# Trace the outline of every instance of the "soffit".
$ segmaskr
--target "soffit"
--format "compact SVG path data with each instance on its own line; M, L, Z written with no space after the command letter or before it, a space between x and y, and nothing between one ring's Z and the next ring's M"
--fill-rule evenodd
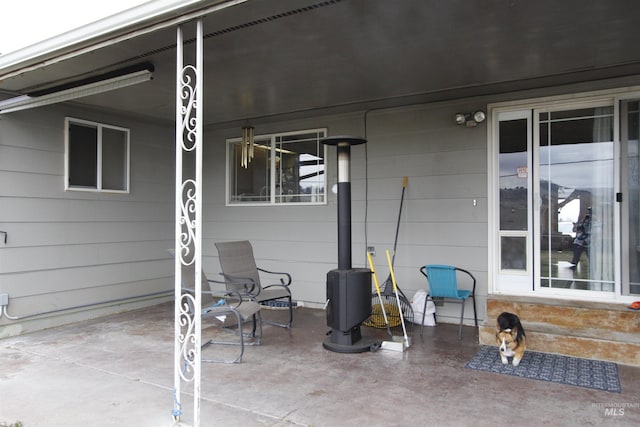
M596 2L585 9L583 1L487 1L483 2L422 0L395 2L384 0L251 0L208 15L204 19L205 78L204 91L205 124L210 125L285 116L292 113L358 109L457 98L481 94L621 76L640 73L640 51L634 48L640 43L640 28L633 17L640 15L640 3L633 1ZM22 93L50 84L144 61L151 61L155 65L154 81L78 100L93 107L172 122L175 115L175 28L165 28L145 34L0 81L0 90ZM195 36L195 24L184 25L187 40Z

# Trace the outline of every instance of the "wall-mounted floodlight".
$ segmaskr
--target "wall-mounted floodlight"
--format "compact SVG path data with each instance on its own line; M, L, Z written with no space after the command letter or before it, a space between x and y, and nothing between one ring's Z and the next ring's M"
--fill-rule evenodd
M102 93L148 81L152 79L154 68L152 64L142 64L142 66L131 67L124 69L62 85L16 97L5 100L0 102L0 114L4 114L43 106L71 100L83 97Z
M468 127L475 127L479 123L483 123L486 119L486 114L481 110L471 113L455 113L455 120L456 124L461 125L465 125Z

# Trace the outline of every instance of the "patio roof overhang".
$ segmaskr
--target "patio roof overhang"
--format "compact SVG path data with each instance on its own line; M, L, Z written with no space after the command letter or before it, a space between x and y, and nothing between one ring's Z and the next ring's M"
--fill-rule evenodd
M144 62L154 64L154 81L76 100L88 106L172 123L175 116L175 25L204 15L205 127L227 125L293 115L339 112L459 98L640 74L640 51L632 47L640 44L640 28L633 18L640 13L640 4L634 1L597 2L586 8L583 1L504 2L495 0L488 2L405 0L400 4L382 0L307 0L191 1L159 0L145 9L126 12L107 21L84 27L42 45L39 53L33 48L0 57L0 96L12 98ZM186 39L196 35L187 24Z

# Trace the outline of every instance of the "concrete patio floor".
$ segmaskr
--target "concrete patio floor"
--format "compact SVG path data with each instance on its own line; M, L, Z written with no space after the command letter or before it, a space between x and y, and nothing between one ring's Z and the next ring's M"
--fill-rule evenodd
M203 426L418 426L637 425L640 418L640 367L618 366L623 393L612 393L465 369L464 365L478 350L477 337L473 328L465 327L462 341L457 340L457 325L443 324L426 329L423 338L414 330L412 347L403 353L384 351L350 354L334 353L321 347L327 330L324 311L298 307L291 330L265 325L262 346L246 347L243 363L233 365L203 364L202 381L201 418ZM19 421L26 427L125 426L171 426L173 404L173 307L170 303L76 324L0 340L0 426ZM191 398L183 396L184 422L190 421L192 409ZM363 334L384 340L386 331L362 327ZM273 319L285 316L285 311L265 310L264 317ZM204 350L209 353L218 351L216 346ZM193 386L185 384L183 391L190 392Z

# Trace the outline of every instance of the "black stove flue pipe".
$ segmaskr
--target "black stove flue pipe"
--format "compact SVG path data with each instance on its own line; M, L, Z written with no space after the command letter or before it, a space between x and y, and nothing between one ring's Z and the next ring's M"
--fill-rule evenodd
M366 139L350 136L335 136L323 140L322 144L337 146L338 186L337 202L338 208L338 269L329 271L327 275L327 324L331 329L329 336L323 343L324 347L329 350L342 353L358 353L377 348L371 339L361 336L360 325L371 315L371 270L362 268L358 269L352 269L351 232L351 194L350 171L350 156L351 146L367 143Z
M351 213L351 194L350 171L350 148L352 143L363 143L367 141L358 139L351 142L346 142L342 141L337 144L338 186L337 198L338 214L338 270L347 270L352 268L352 257L351 242L352 235L351 226L352 222Z

